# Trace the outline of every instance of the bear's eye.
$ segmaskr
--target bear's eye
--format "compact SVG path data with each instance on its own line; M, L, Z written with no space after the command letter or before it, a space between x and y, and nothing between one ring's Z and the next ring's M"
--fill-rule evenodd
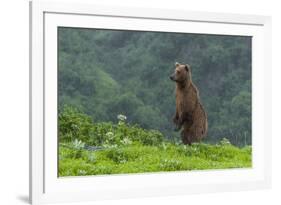
M177 75L179 73L181 72L178 70L176 70Z

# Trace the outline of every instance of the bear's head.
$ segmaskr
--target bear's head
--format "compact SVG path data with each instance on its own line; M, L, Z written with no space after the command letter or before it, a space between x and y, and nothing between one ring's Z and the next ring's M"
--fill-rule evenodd
M176 62L175 65L175 69L174 73L170 76L170 79L176 82L177 83L181 84L190 83L191 81L191 69L189 65L187 64L180 64Z

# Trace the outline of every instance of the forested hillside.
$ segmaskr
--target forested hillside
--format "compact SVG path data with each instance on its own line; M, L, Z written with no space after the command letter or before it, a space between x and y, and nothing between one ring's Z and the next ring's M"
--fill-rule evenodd
M58 50L59 56L58 68L59 84L59 110L61 111L65 104L76 107L91 116L94 122L117 122L116 115L121 114L127 116L127 122L131 124L138 124L141 128L159 130L165 137L174 141L179 141L179 134L173 131L174 127L172 121L175 110L175 83L169 80L169 75L173 72L174 62L187 63L191 65L193 81L199 89L201 100L208 114L209 129L206 142L217 143L223 138L227 138L233 144L240 146L251 144L251 37L206 35L151 32L120 31L68 28L59 28Z

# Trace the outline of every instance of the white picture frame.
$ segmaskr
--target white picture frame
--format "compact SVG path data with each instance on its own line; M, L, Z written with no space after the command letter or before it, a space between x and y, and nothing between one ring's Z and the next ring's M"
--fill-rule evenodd
M40 1L30 2L30 148L30 203L39 204L54 202L68 202L93 200L127 198L132 197L158 196L227 191L235 191L264 188L269 188L271 184L271 43L271 18L263 16L228 14L155 9L112 7L87 4ZM57 178L57 82L57 76L56 71L57 61L57 32L57 26L85 27L90 28L105 28L127 30L137 30L202 33L232 35L245 35L253 37L252 57L253 61L252 68L252 80L253 106L252 115L253 167L249 169L240 169L178 172L97 176Z

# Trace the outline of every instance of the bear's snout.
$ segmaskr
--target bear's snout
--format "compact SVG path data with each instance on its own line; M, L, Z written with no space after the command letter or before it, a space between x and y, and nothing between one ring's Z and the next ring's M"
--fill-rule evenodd
M172 75L168 77L170 78L170 79L174 81L175 79L174 80L174 75Z

